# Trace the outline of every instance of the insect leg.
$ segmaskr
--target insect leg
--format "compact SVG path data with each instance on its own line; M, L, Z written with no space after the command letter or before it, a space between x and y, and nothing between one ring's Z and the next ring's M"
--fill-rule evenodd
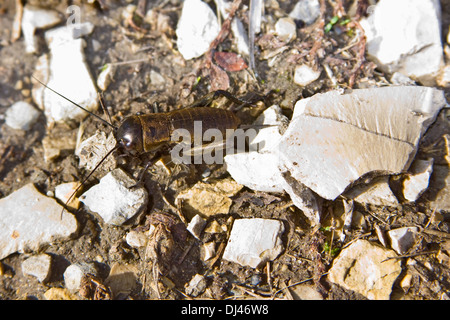
M235 97L235 96L228 92L223 90L218 90L209 93L202 97L198 100L193 103L190 107L204 107L208 105L214 100L221 96L225 97L229 100L235 103L243 106L246 105L251 105L261 99L259 99L255 101L245 101Z
M146 164L146 165L139 175L136 183L132 186L129 188L133 188L137 187L142 184L145 173L146 171L162 157L162 153L158 151Z

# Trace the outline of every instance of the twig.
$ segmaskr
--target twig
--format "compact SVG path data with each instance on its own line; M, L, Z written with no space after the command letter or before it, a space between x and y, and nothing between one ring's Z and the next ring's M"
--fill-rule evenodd
M365 61L365 56L366 40L364 31L358 21L351 22L355 25L360 32L360 38L359 45L360 45L357 57L358 60L351 72L351 75L349 80L349 84L350 88L352 88L359 73Z
M372 217L376 219L382 223L386 225L388 225L388 223L384 221L380 218L373 214L368 210L367 209L367 213L372 216Z
M145 62L149 60L149 58L145 58L143 59L131 60L127 61L117 62L107 63L110 65L118 66L121 65L125 65L129 64Z
M372 234L371 232L367 232L367 233L362 234L355 238L350 241L343 246L342 249L346 248L347 247L352 243L364 237L368 236Z
M263 2L259 0L250 0L249 17L249 28L248 32L249 44L249 66L254 79L257 75L255 63L255 53L254 55L255 47L255 33L257 33L260 27L260 25L262 10L261 6L263 6Z
M268 261L266 264L267 280L270 290L270 292L273 292L272 280L271 277L270 262Z
M246 293L254 297L265 299L268 299L268 296L270 296L273 294L270 292L260 292L256 293L251 290L250 290L243 286L236 284L234 284L232 285L244 291L244 293Z
M234 18L235 14L241 3L241 0L234 0L234 1L231 6L227 19L223 22L222 27L218 35L212 42L209 47L209 49L205 57L205 66L209 69L211 65L212 59L212 54L215 49L219 44L223 42L228 35L230 31L232 19Z
M315 59L316 57L316 53L317 51L322 45L324 34L325 19L325 15L326 7L325 0L320 0L320 13L319 20L317 28L318 32L317 33L316 39L309 53L309 59L310 61Z
M11 30L11 42L15 42L16 41L20 38L21 34L21 25L23 13L23 8L24 8L21 0L16 0L15 3L16 8L16 12Z
M433 251L428 251L412 254L402 255L393 257L389 257L381 261L382 262L384 262L393 259L399 259L413 257L421 255L433 254L438 252L438 250L431 250Z
M273 294L273 300L277 294L286 289L302 284L306 282L315 280L315 278L313 277L306 279L295 283L287 286L283 288L280 289ZM320 275L319 279L323 276L327 275L329 273L327 272Z
M448 239L450 239L450 233L445 232L436 230L430 230L424 229L420 231L427 234L440 237Z

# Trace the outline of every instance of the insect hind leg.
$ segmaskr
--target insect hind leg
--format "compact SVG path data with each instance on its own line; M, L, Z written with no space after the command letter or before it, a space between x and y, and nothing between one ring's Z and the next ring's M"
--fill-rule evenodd
M194 102L190 107L203 107L208 106L211 102L220 97L225 97L229 100L239 105L236 109L240 109L244 106L252 106L254 103L263 99L263 97L258 96L258 98L257 99L247 100L243 100L234 96L234 95L227 91L223 90L216 90L218 91L213 91L200 98L200 99Z
M142 185L144 178L145 174L149 168L153 165L159 160L161 159L162 155L162 153L161 152L157 152L153 157L148 160L144 168L140 173L137 180L136 184L133 185L129 188L135 188Z

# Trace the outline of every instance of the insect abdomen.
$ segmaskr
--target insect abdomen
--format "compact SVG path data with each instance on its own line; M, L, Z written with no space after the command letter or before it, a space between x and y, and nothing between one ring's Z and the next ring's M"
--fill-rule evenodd
M189 108L173 111L169 113L169 117L172 131L179 129L185 129L189 131L192 137L194 136L194 127L196 121L201 121L201 135L208 129L217 129L225 136L227 129L237 129L240 123L239 118L231 111L222 109L205 107L197 107L195 108Z

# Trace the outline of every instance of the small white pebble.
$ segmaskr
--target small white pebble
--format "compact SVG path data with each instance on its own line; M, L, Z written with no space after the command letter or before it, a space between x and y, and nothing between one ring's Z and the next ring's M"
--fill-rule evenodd
M16 129L28 131L37 120L40 114L38 110L30 104L26 102L22 101L18 101L11 106L6 112L6 124L10 127Z

